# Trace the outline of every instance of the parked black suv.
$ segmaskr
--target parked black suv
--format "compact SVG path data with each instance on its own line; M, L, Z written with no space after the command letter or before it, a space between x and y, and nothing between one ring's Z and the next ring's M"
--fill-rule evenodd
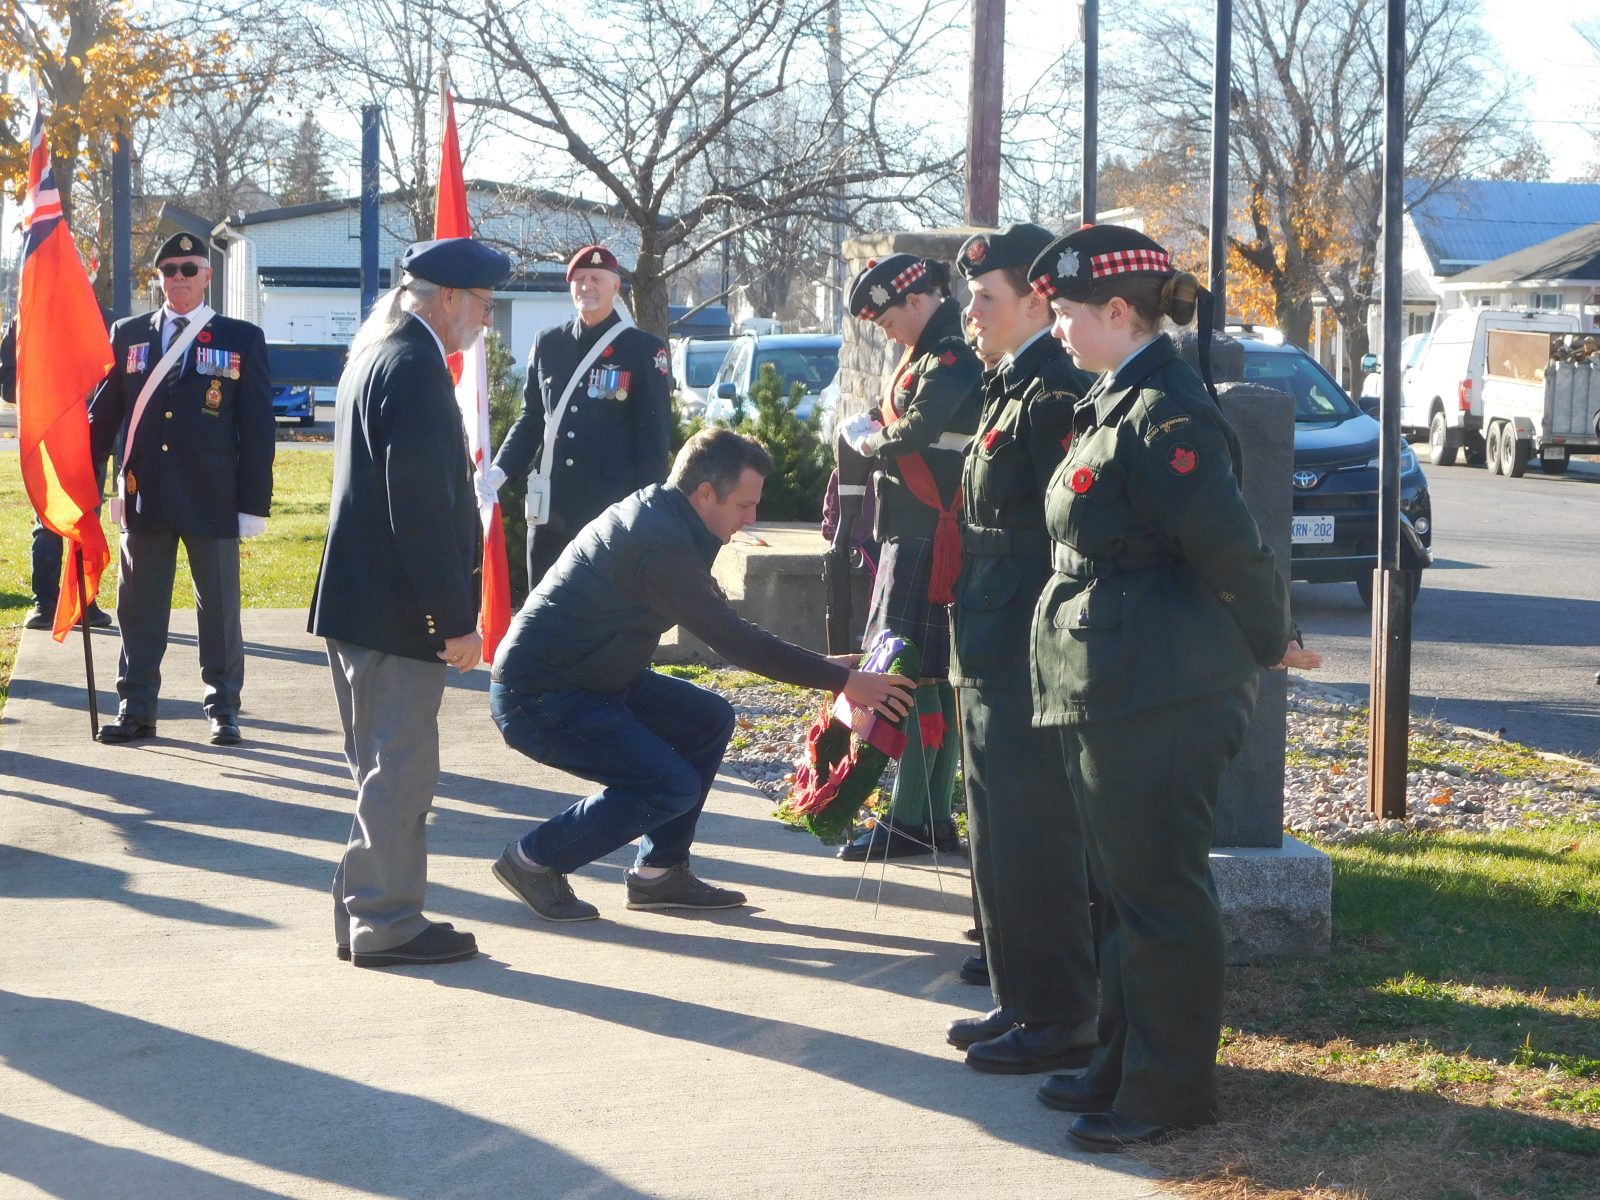
M1228 330L1244 350L1243 380L1289 393L1295 400L1291 579L1313 582L1356 582L1364 603L1371 604L1371 575L1377 563L1377 525L1380 425L1358 407L1327 371L1301 349L1275 341L1259 330ZM1413 450L1404 444L1401 451L1401 509L1425 547L1431 544L1431 503L1426 477Z

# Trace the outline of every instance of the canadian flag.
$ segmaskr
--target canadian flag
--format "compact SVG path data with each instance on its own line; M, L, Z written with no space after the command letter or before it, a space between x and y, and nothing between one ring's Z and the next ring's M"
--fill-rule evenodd
M510 623L510 593L508 564L499 503L479 506L484 535L480 621L484 660L491 661ZM490 422L487 367L484 334L481 330L473 346L448 358L475 473L482 474L489 465ZM442 88L443 132L437 191L434 238L472 236L460 147L449 84Z

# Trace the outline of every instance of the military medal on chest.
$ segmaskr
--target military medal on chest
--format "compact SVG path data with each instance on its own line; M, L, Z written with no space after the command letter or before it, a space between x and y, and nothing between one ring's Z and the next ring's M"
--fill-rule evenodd
M222 394L221 379L213 378L205 393L204 405L207 412L215 413L220 409L222 401Z
M207 347L197 347L196 352L196 370L200 375L236 380L240 378L242 362L242 353Z
M596 367L590 371L587 389L587 395L591 398L626 400L631 376L630 372L608 367Z

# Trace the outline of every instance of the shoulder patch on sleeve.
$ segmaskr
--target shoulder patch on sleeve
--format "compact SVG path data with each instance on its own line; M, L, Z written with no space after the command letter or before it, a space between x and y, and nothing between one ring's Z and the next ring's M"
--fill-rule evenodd
M1189 425L1192 419L1187 415L1180 414L1151 425L1144 435L1144 440L1147 445L1153 444L1157 439Z
M667 351L664 347L657 349L654 358L654 367L664 376L669 375L669 363Z
M1194 472L1198 464L1198 456L1195 448L1183 443L1178 443L1172 447L1172 451L1167 459L1168 468L1174 474L1180 476L1186 476Z

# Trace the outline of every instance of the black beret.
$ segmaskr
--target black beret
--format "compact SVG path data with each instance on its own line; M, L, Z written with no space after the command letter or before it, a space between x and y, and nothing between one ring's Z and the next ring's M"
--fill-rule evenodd
M403 253L401 263L404 270L411 275L445 287L458 288L491 288L503 282L511 272L511 262L508 256L475 239L462 237L412 243Z
M927 263L922 259L906 253L897 253L880 260L870 260L851 285L848 296L848 306L853 315L864 321L873 321L906 297L927 274Z
M958 269L965 278L971 279L991 271L1015 267L1028 268L1054 235L1042 226L1030 223L1016 223L996 231L976 234L963 244L957 261Z
M1029 281L1035 291L1047 299L1077 300L1089 295L1093 287L1109 278L1149 276L1165 278L1175 274L1168 251L1138 230L1116 225L1091 225L1054 240L1041 251L1029 270Z
M167 239L158 249L152 261L157 264L169 258L190 257L209 258L209 245L206 240L189 233L178 233Z

